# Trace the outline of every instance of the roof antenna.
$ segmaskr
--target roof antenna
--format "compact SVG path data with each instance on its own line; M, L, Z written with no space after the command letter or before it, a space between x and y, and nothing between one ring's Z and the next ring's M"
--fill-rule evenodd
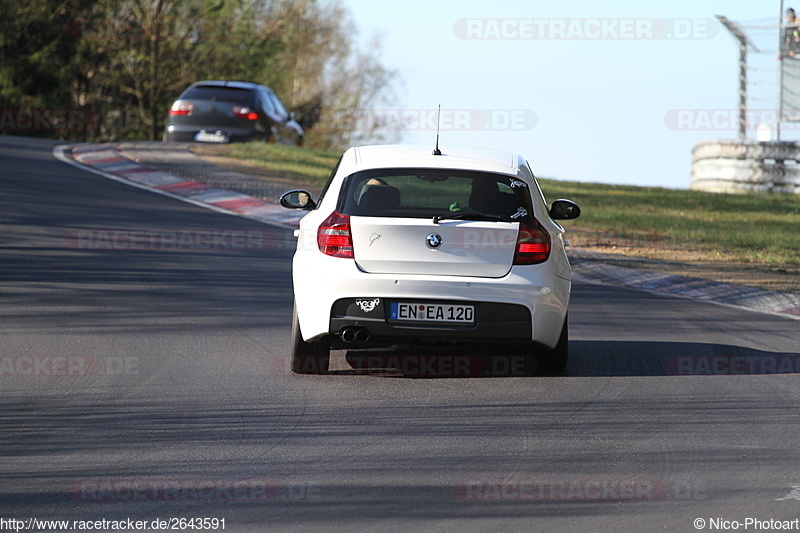
M437 120L436 145L434 151L433 149L432 155L437 156L443 155L438 145L439 141L439 128L441 109L441 105L440 103L438 107Z

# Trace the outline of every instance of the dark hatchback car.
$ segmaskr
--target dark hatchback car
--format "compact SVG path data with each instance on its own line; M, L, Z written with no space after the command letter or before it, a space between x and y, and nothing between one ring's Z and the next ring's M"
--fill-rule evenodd
M250 82L222 81L203 81L190 85L171 106L163 137L164 142L200 142L223 143L257 140L302 146L304 133L302 127L295 121L279 99L268 87Z

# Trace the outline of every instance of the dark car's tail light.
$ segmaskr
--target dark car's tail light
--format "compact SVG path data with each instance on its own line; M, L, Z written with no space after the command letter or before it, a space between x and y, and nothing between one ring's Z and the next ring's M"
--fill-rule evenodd
M516 265L527 265L538 264L546 261L549 257L551 249L551 239L549 234L543 226L535 218L530 221L521 221L519 230L513 264Z
M169 112L169 116L188 116L192 114L193 108L193 104L189 102L176 101L172 106Z
M330 216L326 218L318 228L317 237L318 246L321 252L330 256L346 258L353 258L353 245L350 226L350 217L334 211Z
M237 118L241 118L249 120L257 120L259 117L258 113L245 106L235 106L232 108L233 114Z

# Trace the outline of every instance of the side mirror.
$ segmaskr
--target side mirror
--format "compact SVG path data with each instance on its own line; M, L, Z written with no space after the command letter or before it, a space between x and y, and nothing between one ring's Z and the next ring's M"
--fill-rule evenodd
M281 206L290 209L295 209L310 210L315 209L317 205L312 198L310 193L301 189L289 191L281 195L279 202Z
M581 210L577 204L569 200L560 199L555 201L549 211L549 216L555 220L566 220L575 219L579 217L581 213Z

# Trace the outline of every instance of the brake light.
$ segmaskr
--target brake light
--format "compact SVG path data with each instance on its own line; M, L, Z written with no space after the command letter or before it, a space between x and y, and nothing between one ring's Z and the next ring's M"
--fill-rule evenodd
M193 108L193 104L188 102L175 101L174 103L169 111L169 116L188 116L192 114Z
M549 234L541 224L535 218L530 221L524 221L520 223L519 231L513 264L516 265L527 265L538 264L546 261L549 257L551 249L551 239Z
M346 258L353 258L353 245L350 226L350 217L334 211L330 216L326 218L318 228L317 237L318 246L321 252L330 256Z
M258 113L245 106L234 106L232 109L234 117L239 118L250 120L257 120L259 117Z

